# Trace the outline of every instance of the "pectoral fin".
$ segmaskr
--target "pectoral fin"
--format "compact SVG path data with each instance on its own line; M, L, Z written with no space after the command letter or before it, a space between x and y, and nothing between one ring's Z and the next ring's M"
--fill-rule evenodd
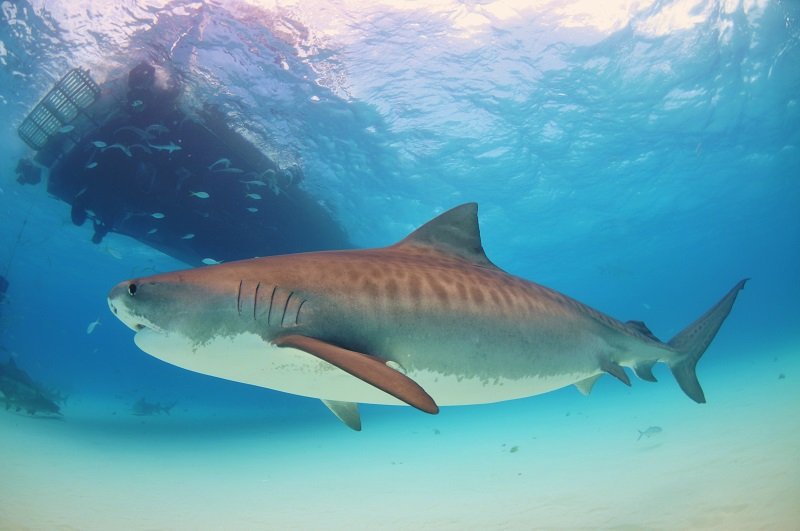
M434 414L438 413L439 408L427 392L413 380L387 365L385 361L373 356L345 349L317 339L299 335L289 335L273 340L274 344L279 347L291 347L301 350L317 357L329 363L389 394L410 405L428 413Z
M360 415L358 409L358 404L351 402L346 402L322 399L323 404L328 407L331 412L345 424L352 429L356 431L361 431L361 424Z

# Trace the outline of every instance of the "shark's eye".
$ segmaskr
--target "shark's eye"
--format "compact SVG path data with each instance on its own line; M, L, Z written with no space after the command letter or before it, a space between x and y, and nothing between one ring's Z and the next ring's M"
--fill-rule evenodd
M137 290L137 286L135 283L131 283L128 287L128 291L130 296L134 296L135 295Z

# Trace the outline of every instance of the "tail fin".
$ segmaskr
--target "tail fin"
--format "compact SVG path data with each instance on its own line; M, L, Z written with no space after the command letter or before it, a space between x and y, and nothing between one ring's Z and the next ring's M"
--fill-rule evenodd
M683 355L675 362L669 364L672 373L682 390L694 401L700 403L706 403L705 397L696 375L695 369L698 361L704 353L730 312L739 291L743 289L748 279L743 279L734 286L716 305L670 340L667 344Z

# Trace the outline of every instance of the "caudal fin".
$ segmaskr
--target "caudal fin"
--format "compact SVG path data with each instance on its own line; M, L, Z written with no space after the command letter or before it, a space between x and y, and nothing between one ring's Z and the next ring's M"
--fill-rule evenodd
M734 286L716 305L670 340L667 344L683 355L673 363L669 364L671 370L680 387L690 398L699 403L706 403L705 397L696 375L696 365L717 333L722 324L730 312L739 291L744 288L747 279L743 279Z

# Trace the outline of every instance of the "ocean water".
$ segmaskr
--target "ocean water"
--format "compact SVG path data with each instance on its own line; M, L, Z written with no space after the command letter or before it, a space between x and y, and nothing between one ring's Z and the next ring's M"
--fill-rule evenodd
M800 3L775 1L509 2L342 2L2 2L0 22L0 272L10 283L0 310L0 361L14 359L32 378L67 395L59 420L0 407L0 529L800 529L800 356ZM94 245L90 226L73 226L68 205L47 194L46 186L16 183L16 161L32 154L15 132L25 115L70 67L86 67L99 82L119 76L146 59L181 81L186 109L216 104L235 128L281 165L298 164L304 171L303 187L333 214L356 247L388 246L448 207L477 201L483 244L490 259L506 271L554 288L621 320L643 320L659 338L670 338L712 306L741 278L751 279L697 369L708 403L698 406L683 394L664 365L656 368L657 385L634 378L632 388L606 376L586 398L572 387L511 402L446 408L434 417L406 407L362 405L363 432L348 431L318 401L192 373L159 361L135 348L131 331L111 315L105 298L110 288L126 278L187 267L138 241L113 233ZM135 416L131 407L140 399L174 405L169 414Z

